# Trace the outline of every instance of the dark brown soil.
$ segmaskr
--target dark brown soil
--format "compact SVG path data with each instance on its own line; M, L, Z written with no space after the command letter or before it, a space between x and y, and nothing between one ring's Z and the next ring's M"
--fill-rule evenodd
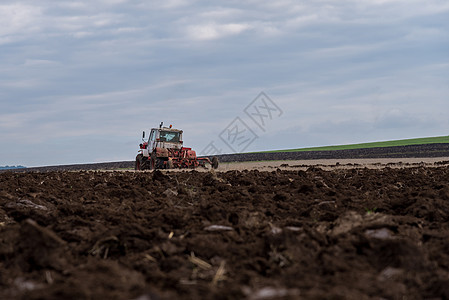
M118 172L94 172L0 173L0 299L312 299L449 299L449 167L419 168L373 170L361 169L326 171L314 167L306 171L231 171L224 173L195 172L150 173Z

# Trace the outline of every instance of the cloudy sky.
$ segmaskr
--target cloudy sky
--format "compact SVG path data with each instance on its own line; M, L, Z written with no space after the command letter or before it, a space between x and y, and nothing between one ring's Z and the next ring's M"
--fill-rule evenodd
M449 2L445 0L368 0L266 1L138 0L51 1L47 0L1 0L0 8L0 165L21 165L30 166L127 160L134 160L143 130L156 126L162 121L184 130L184 142L199 152L211 151L211 144L222 152L267 150L433 136L449 135ZM236 144L231 134L233 129L251 134L249 143ZM259 108L260 118L247 112Z

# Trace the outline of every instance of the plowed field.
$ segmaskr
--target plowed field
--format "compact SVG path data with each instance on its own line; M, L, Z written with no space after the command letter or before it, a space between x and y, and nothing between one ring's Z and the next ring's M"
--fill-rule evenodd
M201 172L97 172L87 171L31 173L0 173L0 299L330 299L449 299L449 167L439 165L431 167L386 168L378 169L352 168L327 171L316 167L300 170Z

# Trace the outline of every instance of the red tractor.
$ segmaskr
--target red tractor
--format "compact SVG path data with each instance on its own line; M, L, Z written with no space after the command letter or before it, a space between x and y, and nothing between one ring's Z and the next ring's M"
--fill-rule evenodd
M216 169L219 163L217 158L215 157L211 160L208 158L198 158L195 151L190 148L183 147L182 130L172 128L172 126L167 127L163 127L163 121L158 128L152 128L148 139L145 141L145 130L142 136L143 143L141 143L139 153L136 157L135 170L169 169L176 168L195 168L199 166L207 167L208 163L212 168Z

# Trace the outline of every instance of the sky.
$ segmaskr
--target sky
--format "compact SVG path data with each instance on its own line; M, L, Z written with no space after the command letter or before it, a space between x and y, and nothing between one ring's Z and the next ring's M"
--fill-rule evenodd
M280 0L275 1L127 0L52 1L48 0L1 0L0 5L0 165L36 166L134 160L143 132L158 126L160 122L184 130L184 145L191 147L199 154L211 154L294 148L449 135L449 2L445 0L328 0L306 1Z

